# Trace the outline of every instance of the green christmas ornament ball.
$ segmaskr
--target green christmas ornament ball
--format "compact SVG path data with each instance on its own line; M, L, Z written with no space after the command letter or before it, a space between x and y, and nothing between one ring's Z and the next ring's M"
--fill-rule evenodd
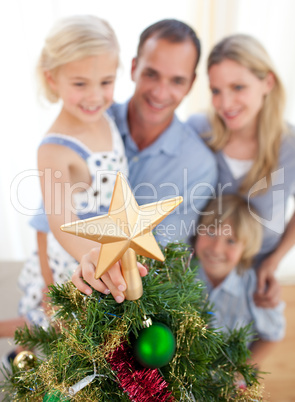
M68 398L64 397L64 395L58 390L54 390L53 388L53 390L46 393L43 399L43 402L54 402L65 401L69 400Z
M134 353L137 360L141 365L147 368L159 368L166 365L170 362L174 355L175 351L175 339L173 334L171 330L165 325L161 323L153 323L152 325L140 331L138 338L134 341Z

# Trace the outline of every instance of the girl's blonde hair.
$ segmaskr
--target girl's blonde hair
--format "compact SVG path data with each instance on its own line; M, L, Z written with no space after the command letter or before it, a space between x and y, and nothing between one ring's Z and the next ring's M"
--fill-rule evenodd
M204 210L205 214L202 214L199 224L207 227L212 224L218 232L219 231L225 230L225 225L229 225L231 228L235 237L244 244L244 248L238 268L241 270L247 269L251 266L253 258L259 251L262 243L262 226L251 214L246 200L240 196L235 194L226 194L210 201ZM252 206L251 205L251 212L257 213Z
M282 135L286 129L283 116L285 104L285 93L283 85L278 75L268 54L264 48L257 40L250 36L242 34L235 34L225 38L216 45L209 54L207 65L207 72L214 65L218 64L227 59L234 61L245 67L259 79L262 80L266 78L268 73L272 73L275 81L274 86L270 92L265 97L259 116L257 131L258 139L258 151L251 169L248 173L240 187L240 193L245 193L259 180L265 177L269 183L271 173L278 165L280 147ZM211 120L212 124L212 138L208 143L214 152L221 150L229 140L230 134L221 118L213 111Z
M41 92L50 102L57 102L59 98L57 94L51 89L45 75L45 71L53 71L65 64L82 59L86 57L93 56L108 52L113 52L119 57L119 46L117 38L114 31L107 22L95 16L87 15L79 15L65 18L57 22L51 30L45 41L45 43L37 64L37 76L39 83Z

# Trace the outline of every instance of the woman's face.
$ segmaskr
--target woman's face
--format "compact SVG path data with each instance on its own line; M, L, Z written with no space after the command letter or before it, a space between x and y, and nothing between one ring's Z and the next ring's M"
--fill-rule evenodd
M212 103L216 112L224 122L229 131L233 133L251 133L256 130L256 127L259 113L263 105L265 95L270 92L273 86L273 77L271 73L264 79L257 78L252 72L242 65L228 58L217 64L212 65L209 70L209 81L212 94Z

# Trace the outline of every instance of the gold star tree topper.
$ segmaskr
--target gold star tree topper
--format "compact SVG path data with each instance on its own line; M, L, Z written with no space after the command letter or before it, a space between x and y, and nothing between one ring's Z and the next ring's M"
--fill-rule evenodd
M136 259L136 254L162 261L164 261L164 257L152 232L153 229L183 201L181 196L161 201L140 206L137 203L127 182L122 173L118 172L108 214L74 222L60 226L62 231L95 241L102 244L99 256L95 274L96 279L100 278L115 263L121 259L121 266L123 276L127 285L125 296L127 300L135 300L141 297L143 292L141 278L138 269Z

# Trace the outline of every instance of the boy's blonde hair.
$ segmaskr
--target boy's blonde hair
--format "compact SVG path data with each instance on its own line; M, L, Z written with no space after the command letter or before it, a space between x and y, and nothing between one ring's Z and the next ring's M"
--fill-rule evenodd
M283 85L278 75L268 54L262 45L254 38L248 35L240 34L235 34L225 38L216 45L212 50L208 58L207 67L208 72L213 65L218 64L227 59L234 61L245 67L259 79L264 80L270 72L274 78L274 86L270 92L265 97L259 116L257 131L258 143L258 151L256 157L252 166L241 185L240 190L242 194L247 192L255 183L264 177L266 177L269 183L271 173L278 165L281 140L283 133L286 129L284 122L285 93ZM212 133L209 134L211 138L208 144L215 152L223 149L229 139L229 132L222 119L218 116L216 112L212 112Z
M262 226L250 213L247 202L241 196L233 194L227 194L210 201L204 210L205 214L202 214L199 224L205 225L207 227L210 225L218 225L218 229L226 224L230 225L233 231L233 235L244 244L244 249L238 268L242 270L250 267L252 263L253 257L257 254L260 249L262 241ZM256 213L253 207L251 205L251 210Z
M65 64L82 59L86 57L99 55L103 53L112 52L117 55L119 60L119 46L117 38L114 31L107 22L95 16L87 15L79 15L65 18L59 21L54 25L46 39L45 43L37 64L37 76L40 86L40 90L47 99L52 102L57 102L59 98L56 93L52 91L45 76L45 71L53 71Z

